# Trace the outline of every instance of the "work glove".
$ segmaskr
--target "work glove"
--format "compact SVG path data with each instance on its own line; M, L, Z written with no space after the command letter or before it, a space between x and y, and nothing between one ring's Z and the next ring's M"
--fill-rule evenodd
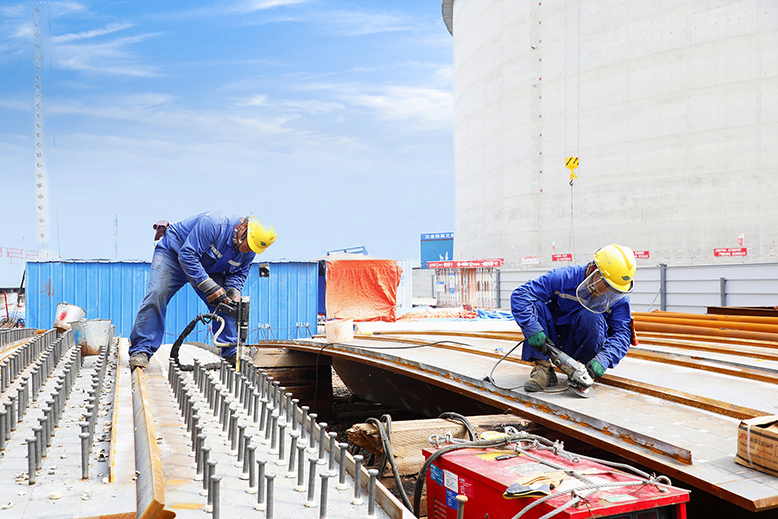
M236 304L240 302L242 295L239 289L233 288L229 288L226 292L226 296L228 300L229 300L231 304Z
M544 331L541 330L527 339L529 345L537 351L545 355L548 355L548 349L546 346L547 337Z
M586 364L586 368L590 376L594 379L602 377L605 373L605 369L599 361L595 359L592 359Z
M223 287L217 283L212 278L208 278L197 287L205 294L207 302L213 306L217 306L221 303L225 303L229 304L229 300Z
M156 231L154 239L155 242L161 239L164 235L169 225L169 222L165 220L161 220L153 224L153 229Z

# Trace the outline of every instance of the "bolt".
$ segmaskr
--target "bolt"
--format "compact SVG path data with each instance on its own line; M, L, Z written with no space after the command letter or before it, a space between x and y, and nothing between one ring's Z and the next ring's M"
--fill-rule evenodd
M335 461L336 441L337 433L333 432L328 432L329 440L329 462L328 469L331 473L334 469Z
M325 519L327 516L327 502L328 480L330 476L329 472L325 472L320 475L321 480L320 503L320 510L319 519Z
M378 469L369 469L368 472L369 476L368 493L368 517L375 517L375 504L376 482L378 474Z
M339 459L339 480L338 484L336 488L339 490L346 490L348 487L345 482L346 478L346 468L345 464L346 450L349 444L345 443L338 443L340 456Z
M266 510L265 497L265 470L267 459L261 458L257 461L258 467L258 501L254 508L257 510Z
M354 497L352 503L356 505L362 504L363 501L361 497L361 472L363 457L362 455L354 455L355 466L354 479L355 480L354 489Z
M319 424L320 428L319 450L318 459L318 463L322 464L326 463L325 456L325 449L327 434L326 428L328 425L326 422L322 422Z

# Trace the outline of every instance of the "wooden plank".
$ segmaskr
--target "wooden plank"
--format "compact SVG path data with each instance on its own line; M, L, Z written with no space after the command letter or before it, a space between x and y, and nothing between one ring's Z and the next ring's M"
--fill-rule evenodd
M460 421L445 419L426 419L392 422L391 426L390 441L391 447L400 475L417 474L424 462L422 448L430 446L430 437L434 435L443 436L450 434L455 438L467 438L467 431L465 427ZM525 430L531 423L512 414L501 414L467 417L477 436L486 431L502 430L503 426L510 425L519 430ZM377 426L371 423L354 424L347 432L349 441L365 449L374 454L379 455L384 451Z

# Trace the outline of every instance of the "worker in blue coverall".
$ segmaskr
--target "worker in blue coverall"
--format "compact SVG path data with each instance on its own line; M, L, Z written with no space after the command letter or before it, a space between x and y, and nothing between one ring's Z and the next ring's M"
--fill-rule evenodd
M545 345L548 338L558 348L585 365L593 379L601 377L607 369L615 367L627 353L633 337L631 312L627 294L633 290L636 269L634 253L628 247L612 244L598 250L589 264L554 269L514 290L511 297L512 313L530 347L522 349L522 360L533 361L535 365L523 388L528 392L544 391L558 382Z
M129 366L147 368L152 355L156 352L163 340L166 309L171 298L188 282L212 313L219 303L240 301L242 289L255 255L260 254L275 241L277 235L272 228L268 230L253 218L242 217L222 212L210 212L200 214L172 224L162 220L155 225L157 242L152 261L148 290L138 311L130 337ZM234 344L238 341L235 319L225 314L220 314L224 320L224 329L219 338L220 342ZM236 347L221 348L221 356L234 365L236 352Z

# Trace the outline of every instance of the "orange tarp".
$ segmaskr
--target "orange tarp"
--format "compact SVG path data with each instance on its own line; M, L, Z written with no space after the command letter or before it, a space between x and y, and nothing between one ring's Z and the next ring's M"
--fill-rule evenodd
M356 321L385 321L394 322L396 318L397 290L400 283L402 271L394 260L374 259L326 259L327 264L326 279L326 310L328 319L352 319Z

